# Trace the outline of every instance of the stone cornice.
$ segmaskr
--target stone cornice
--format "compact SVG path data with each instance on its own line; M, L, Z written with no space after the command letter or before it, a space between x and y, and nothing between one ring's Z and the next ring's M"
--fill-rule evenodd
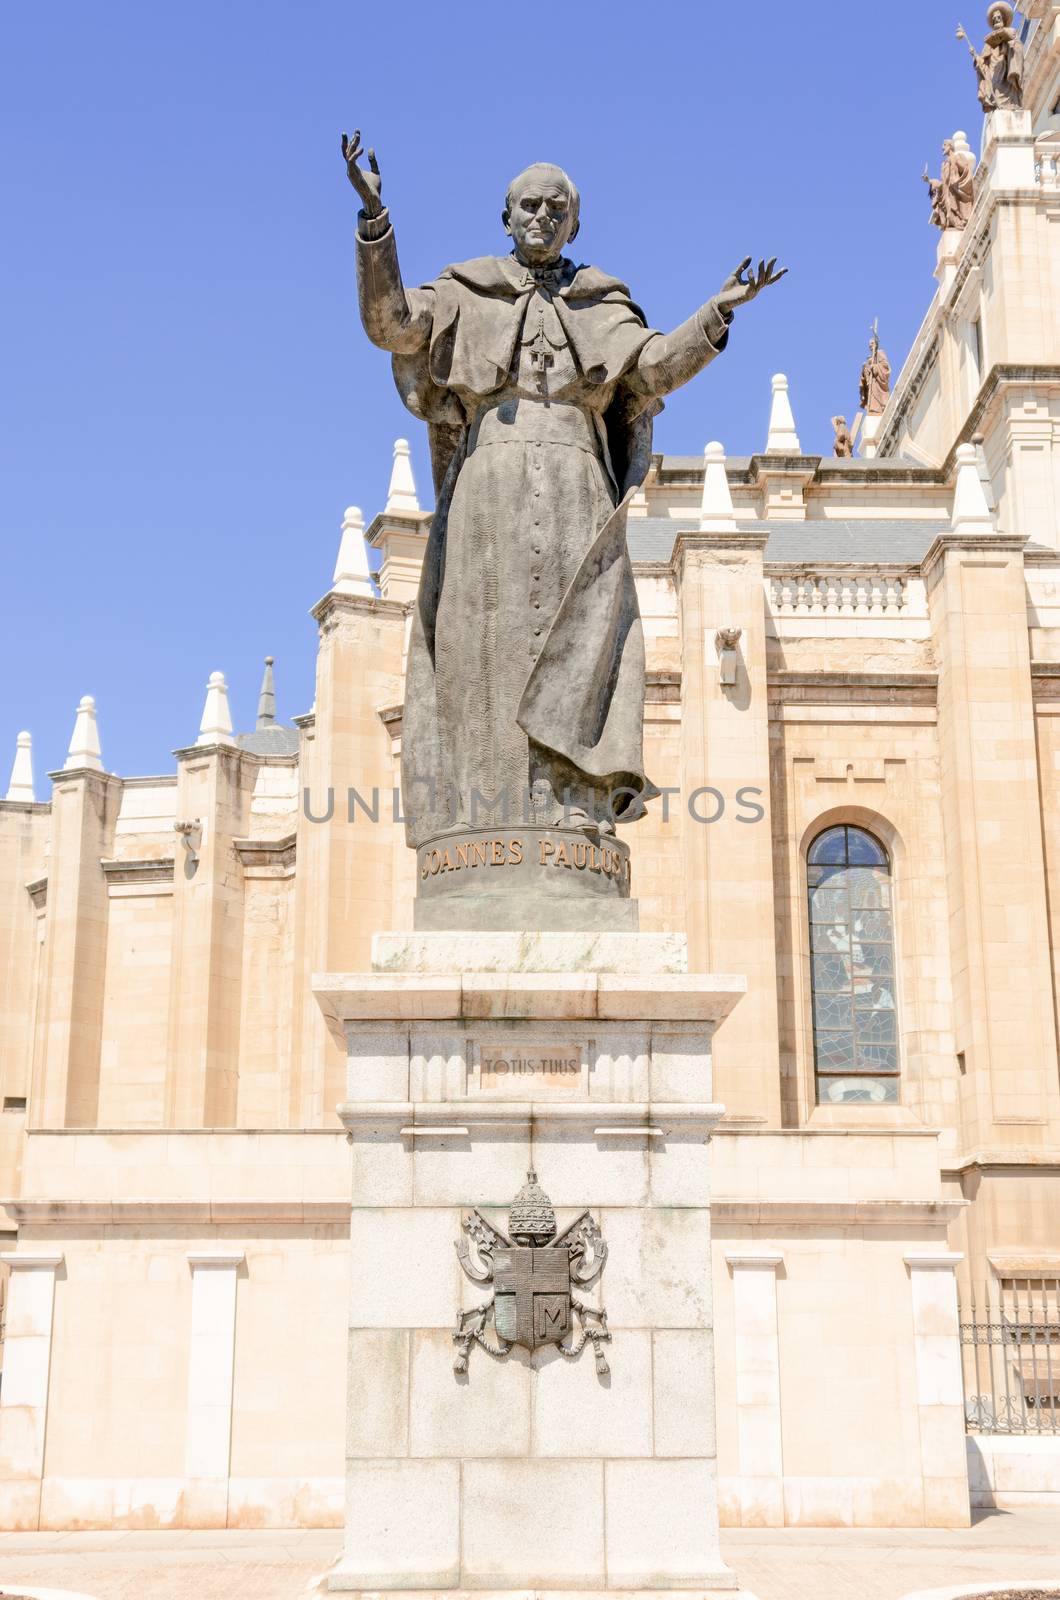
M35 908L39 910L46 906L48 885L48 877L44 875L27 883L25 887Z
M329 624L333 626L342 615L365 615L387 620L402 621L410 608L409 604L376 597L344 594L336 591L329 591L310 610L310 614L318 623L322 630Z
M382 972L313 974L311 985L334 1035L342 1040L344 1022L375 1020L539 1019L622 1020L720 1022L748 989L745 977L726 974L651 974L615 973L537 974L516 971L505 975L503 984L495 973L464 972L420 974ZM562 1011L557 1012L557 995L562 995Z
M666 569L679 586L682 581L685 567L690 557L698 553L710 552L716 555L739 553L746 555L763 555L770 536L768 529L750 531L737 529L723 533L702 532L697 529L683 529L676 529L670 561Z
M1042 1149L1019 1147L1008 1150L999 1148L984 1148L964 1154L942 1157L941 1170L944 1176L957 1176L970 1171L984 1172L1018 1168L1046 1168L1060 1170L1060 1148Z
M383 511L375 516L365 532L365 542L376 548L380 548L386 535L393 533L426 537L434 513L428 510L415 513L390 513Z
M1020 555L1028 542L1027 536L1001 533L996 531L963 534L955 531L947 531L938 535L922 560L921 571L926 578L947 553L954 551L964 551L970 554L989 554Z
M132 1197L120 1199L47 1199L19 1197L0 1200L0 1211L5 1210L20 1224L77 1226L86 1225L143 1227L159 1221L168 1224L203 1224L302 1223L309 1225L331 1222L348 1226L351 1202L338 1193L333 1197L313 1200L257 1198L227 1200Z
M45 774L57 788L63 782L95 780L105 785L123 786L123 781L118 775L89 767L65 768Z
M841 689L866 689L870 690L913 689L936 690L938 682L937 671L866 673L868 672L816 671L801 669L775 669L768 672L768 683L779 688L807 687L816 690Z
M776 453L756 453L750 457L747 472L747 481L753 485L778 475L799 476L809 483L821 468L822 456L800 453L791 455Z
M1060 1251L998 1251L988 1250L987 1259L998 1277L1017 1278L1037 1278L1060 1279Z
M1008 388L1035 385L1060 387L1060 364L1025 364L999 363L992 366L981 386L971 409L940 470L947 478L952 474L956 459L956 450L960 444L972 441L979 432L982 421L994 400Z
M14 800L0 798L0 813L49 814L52 808L50 801L44 802Z
M347 1131L387 1135L407 1141L480 1137L484 1134L528 1133L530 1129L554 1128L595 1140L638 1137L653 1141L688 1133L708 1136L724 1114L724 1106L714 1103L459 1100L434 1102L347 1102L336 1108Z
M645 705L654 704L681 704L682 674L678 669L674 671L645 671Z
M172 882L175 868L175 857L136 859L101 859L100 866L109 885L160 882Z
M722 1195L711 1198L711 1210L716 1224L749 1225L821 1228L840 1225L899 1229L925 1225L943 1227L954 1221L972 1204L965 1199L801 1199L741 1199Z
M246 868L293 868L296 857L296 832L277 838L233 838L232 843L241 864Z
M307 713L298 715L291 718L292 723L301 730L308 731L315 729L316 717L315 710Z
M338 1194L314 1200L255 1198L237 1200L134 1198L93 1200L18 1198L0 1200L0 1205L18 1224L39 1227L110 1227L149 1228L154 1225L211 1225L231 1228L257 1224L348 1225L352 1207L349 1197ZM845 1200L827 1199L745 1199L721 1195L710 1200L716 1230L726 1226L805 1227L812 1229L847 1226L901 1230L913 1227L945 1227L964 1213L972 1203L966 1200L902 1199ZM51 1265L54 1256L26 1252L17 1262L21 1266ZM740 1261L747 1259L754 1246L739 1251Z
M60 1252L17 1251L0 1253L0 1259L10 1270L29 1269L57 1270L63 1266L65 1256Z
M246 759L253 763L261 763L264 759L244 750L235 743L196 744L178 748L172 752L178 763L190 761L197 758L203 760L224 757L235 759Z

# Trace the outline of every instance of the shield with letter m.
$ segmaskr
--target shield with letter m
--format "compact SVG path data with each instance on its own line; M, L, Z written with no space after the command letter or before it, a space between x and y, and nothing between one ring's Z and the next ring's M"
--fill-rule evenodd
M569 1247L515 1247L497 1250L494 1256L495 1322L498 1335L505 1340L531 1349L562 1340L571 1329L571 1253Z

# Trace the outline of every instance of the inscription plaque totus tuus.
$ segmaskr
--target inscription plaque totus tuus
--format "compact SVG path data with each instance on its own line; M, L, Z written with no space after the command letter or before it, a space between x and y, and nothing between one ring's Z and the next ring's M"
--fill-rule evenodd
M499 1092L523 1098L562 1098L576 1093L581 1086L583 1063L581 1047L567 1042L542 1044L505 1041L497 1044L483 1043L478 1047L478 1088L485 1092Z

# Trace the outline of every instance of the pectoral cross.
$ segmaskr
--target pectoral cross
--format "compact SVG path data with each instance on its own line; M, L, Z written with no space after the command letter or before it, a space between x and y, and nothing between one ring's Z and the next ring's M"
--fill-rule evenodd
M538 384L543 394L547 390L547 371L554 363L554 354L545 334L543 308L538 304L538 323L535 336L529 345L531 365L537 376Z

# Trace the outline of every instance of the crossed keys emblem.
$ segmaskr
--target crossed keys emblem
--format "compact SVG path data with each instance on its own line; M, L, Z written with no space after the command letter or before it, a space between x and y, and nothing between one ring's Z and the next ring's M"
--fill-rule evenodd
M467 1373L470 1348L477 1343L493 1357L502 1358L517 1344L531 1350L554 1342L569 1360L578 1357L587 1342L593 1342L597 1374L605 1377L610 1371L602 1346L610 1340L606 1311L590 1306L576 1296L573 1288L590 1286L600 1276L608 1253L598 1224L587 1209L557 1238L554 1208L531 1168L526 1183L510 1206L510 1238L497 1229L476 1209L463 1219L463 1237L455 1242L462 1268L473 1282L494 1287L489 1301L459 1313L454 1339L459 1351L453 1369L459 1377ZM492 1319L496 1343L488 1337L487 1327Z

